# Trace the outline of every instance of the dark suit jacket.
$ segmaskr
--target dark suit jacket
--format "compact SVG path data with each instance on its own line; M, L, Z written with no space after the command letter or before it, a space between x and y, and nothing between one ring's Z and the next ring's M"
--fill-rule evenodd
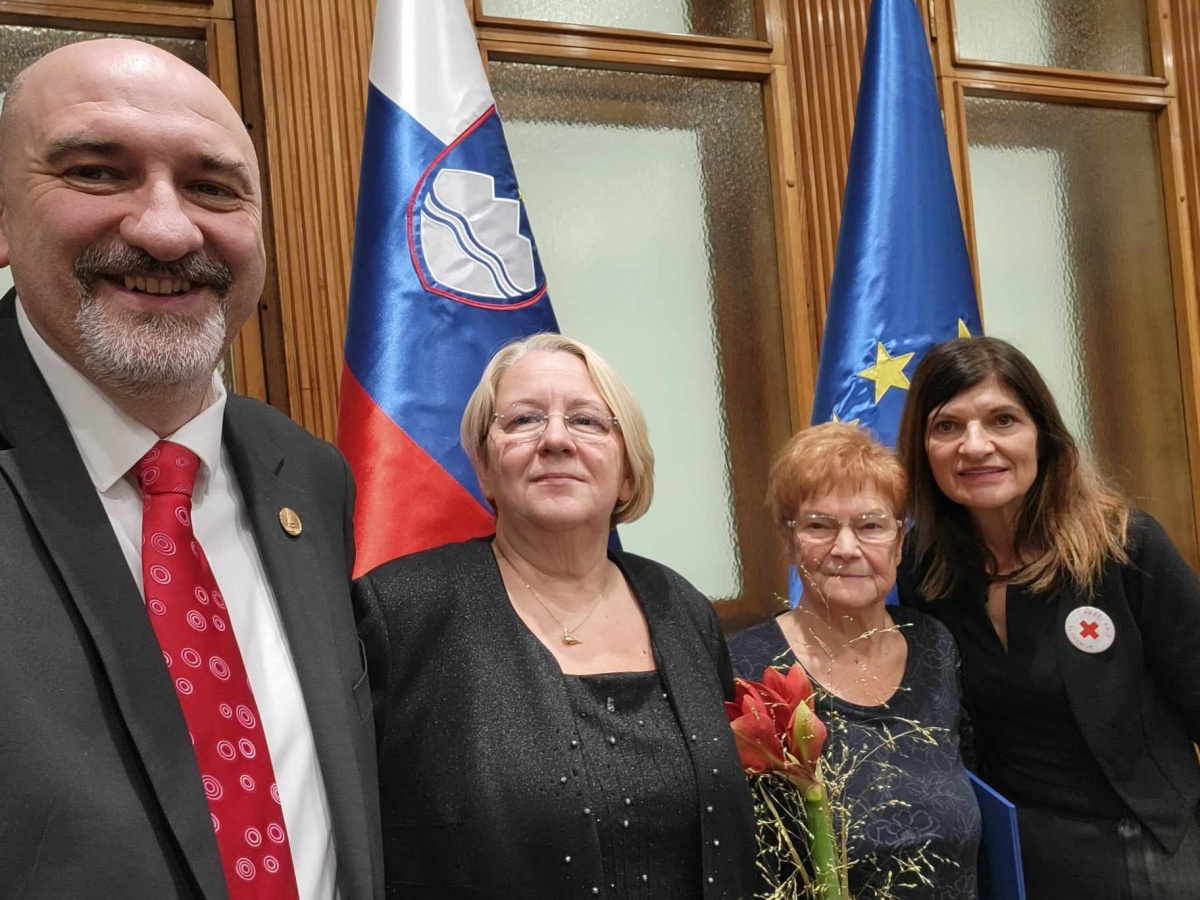
M575 719L557 662L513 613L488 540L477 540L438 548L387 563L358 580L354 597L368 656L377 719L387 894L394 898L476 898L553 900L588 895L602 877L600 839L577 780L563 786L559 778L578 768ZM723 708L722 693L732 694L732 669L712 605L680 576L661 565L628 553L611 554L629 582L647 619L662 679L684 736L698 787L704 898L751 898L755 849L750 796ZM539 812L536 825L522 814L534 801Z
M12 292L0 302L0 896L42 900L159 900L227 897L222 867L188 731L141 598L103 507L63 418L19 334ZM353 483L338 452L263 404L230 395L225 412L224 441L240 484L266 572L272 583L308 710L329 802L342 900L378 897L382 892L373 725L361 646L356 637L349 596L352 547ZM298 512L304 524L300 537L288 538L276 518L285 504Z
M1167 849L1174 853L1196 815L1200 791L1200 768L1191 742L1200 740L1200 582L1157 521L1140 511L1131 520L1128 547L1131 564L1106 563L1094 597L1072 584L1054 591L1046 600L1055 604L1057 623L1064 623L1069 612L1083 605L1095 606L1111 616L1116 634L1112 645L1102 653L1090 654L1075 649L1060 626L1045 639L1053 640L1070 706L1084 741L1117 794ZM906 552L898 580L900 601L943 620L959 643L965 670L971 667L970 647L964 644L963 615L969 604L986 602L986 582L982 573L959 586L949 598L928 602L919 593L920 574L911 552ZM985 777L988 748L981 741L978 751Z

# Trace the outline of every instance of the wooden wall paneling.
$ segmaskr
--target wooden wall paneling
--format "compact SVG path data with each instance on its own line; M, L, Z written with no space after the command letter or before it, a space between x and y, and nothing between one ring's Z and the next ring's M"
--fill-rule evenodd
M977 244L974 227L973 197L970 176L969 147L966 125L964 94L961 82L939 79L940 92L943 99L943 121L946 129L949 148L949 155L968 251L980 320L986 332L979 274Z
M777 258L779 263L785 350L790 366L788 389L793 432L802 427L810 420L816 376L819 340L815 327L815 312L806 256L805 197L798 171L798 150L792 95L788 82L789 73L786 66L777 66L775 73L764 85L765 119L771 170L775 179L774 192Z
M303 271L298 272L292 256L298 253L300 261L306 257L301 253L298 215L286 213L289 201L282 196L279 185L295 178L294 166L281 169L283 159L292 157L297 151L296 116L285 111L281 121L279 106L288 100L274 88L281 83L287 83L291 75L286 67L291 55L282 23L276 23L267 11L268 3L258 3L259 29L258 33L263 93L268 165L275 225L276 262L279 292L278 316L284 355L283 375L287 378L288 413L308 426L304 415L297 416L297 408L301 401L296 370L299 341L296 334L295 312L292 308L294 285L305 280Z
M367 85L372 5L366 0L346 0L336 6L315 0L255 0L256 23L280 299L279 309L286 367L288 412L309 430L332 441L336 434L337 403L344 337L358 171L361 157L364 100Z
M239 113L243 114L242 83L240 76L236 29L233 21L213 19L206 27L206 44L209 74ZM231 348L235 389L241 394L263 400L267 399L261 323L259 314L250 317Z
M234 10L234 24L237 34L238 60L242 90L241 107L243 118L257 152L262 179L263 207L262 225L266 257L266 275L255 324L258 331L263 381L261 398L287 414L290 409L287 386L287 367L281 318L276 233L269 161L266 145L266 126L256 13L253 0L237 0ZM242 342L248 340L244 329Z
M798 167L805 199L806 253L810 305L813 312L813 329L819 343L830 273L831 246L828 204L822 202L825 183L828 177L827 167L818 132L811 126L817 115L814 83L809 73L811 66L811 29L803 27L802 12L798 4L792 7L795 13L792 37L796 48L793 55L796 62L794 72L795 92L797 109Z
M823 330L841 213L870 0L795 0L792 4L792 40L801 151L801 178L806 187L805 221L808 237L809 283L814 314L814 332L820 336Z

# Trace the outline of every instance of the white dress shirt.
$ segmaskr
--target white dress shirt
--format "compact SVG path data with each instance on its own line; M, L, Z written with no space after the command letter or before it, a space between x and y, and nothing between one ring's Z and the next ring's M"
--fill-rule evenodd
M314 900L336 899L336 864L329 807L306 708L288 642L248 518L245 502L222 442L226 390L216 374L202 410L167 439L193 450L201 462L193 496L192 525L223 595L259 712L276 777L301 899ZM141 559L142 497L128 471L160 439L153 431L121 410L108 396L55 352L32 326L18 298L16 306L19 329L32 356L64 416L88 472L99 495L139 591L144 590Z

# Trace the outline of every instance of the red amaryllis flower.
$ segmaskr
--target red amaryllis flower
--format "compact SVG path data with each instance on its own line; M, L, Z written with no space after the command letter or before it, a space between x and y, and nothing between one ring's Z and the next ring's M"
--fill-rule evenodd
M767 668L762 683L739 679L735 680L735 701L726 703L726 709L744 771L749 775L778 771L803 790L817 782L816 765L826 737L825 726L813 711L813 689L802 667L796 663L785 675L773 668Z
M818 763L827 734L826 727L815 713L812 686L801 665L795 664L784 674L773 668L767 668L761 683L735 679L735 700L724 704L744 771L762 794L764 801L781 833L810 896L828 900L840 900L847 895L844 860L840 861L834 840L828 795L818 773ZM807 829L807 849L811 865L811 876L767 791L756 777L773 772L781 773L799 793ZM772 838L767 844L772 848L777 845Z

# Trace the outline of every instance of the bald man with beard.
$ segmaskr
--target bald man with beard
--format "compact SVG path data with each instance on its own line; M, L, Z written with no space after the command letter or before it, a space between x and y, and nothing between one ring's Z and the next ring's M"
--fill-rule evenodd
M25 70L11 85L0 121L0 265L10 264L15 287L0 306L0 896L73 900L192 898L356 900L383 896L370 692L351 608L353 482L339 453L262 403L227 394L214 369L260 298L265 272L260 178L255 150L239 117L214 84L178 58L137 41L97 40L55 50Z

